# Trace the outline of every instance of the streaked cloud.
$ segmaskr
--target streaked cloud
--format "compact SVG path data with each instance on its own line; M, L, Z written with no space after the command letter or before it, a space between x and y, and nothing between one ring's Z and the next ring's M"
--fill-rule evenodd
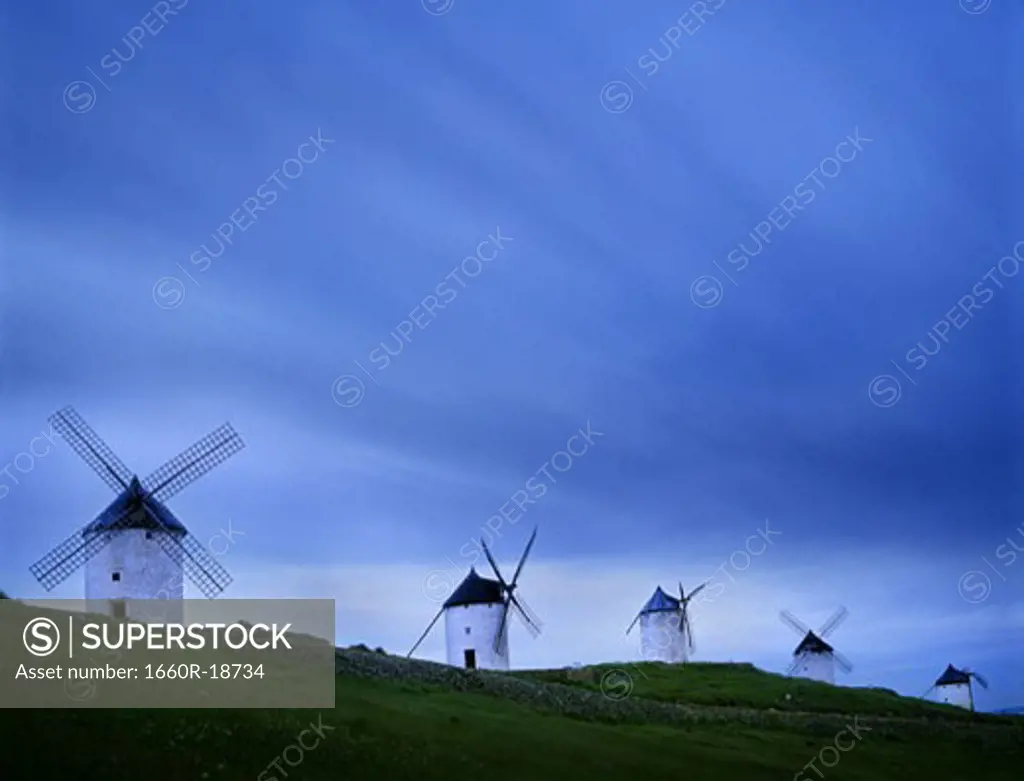
M792 638L775 616L785 606L812 621L847 603L842 650L864 661L859 680L912 688L934 663L989 664L990 676L1013 681L1023 577L1009 567L992 573L991 596L970 604L957 584L1021 524L1015 483L1019 290L1008 288L948 341L889 409L872 404L868 388L1024 236L1014 199L1011 44L1021 9L995 6L985 14L903 8L877 0L851 5L745 7L728 0L690 36L677 6L519 4L514 8L456 6L448 13L330 4L258 9L241 17L224 6L189 4L136 52L83 113L69 111L63 90L89 73L139 22L139 9L80 10L41 2L12 11L11 61L34 63L8 85L13 155L0 170L6 198L0 217L6 261L0 269L0 464L14 463L57 408L72 403L125 460L144 474L228 419L249 447L170 504L201 540L231 520L247 534L230 558L238 589L337 595L340 639L401 648L430 617L418 585L429 570L465 563L459 552L587 420L605 436L494 542L507 560L534 524L541 526L528 594L547 625L539 641L515 641L516 663L553 664L629 655L622 631L657 582L705 579L769 518L784 534L699 621L700 654L783 665ZM57 446L0 499L8 543L0 549L0 587L38 597L27 566L102 509L110 493L66 447ZM693 280L729 269L727 256L855 127L872 140L743 271L710 309L693 305ZM186 280L189 257L318 128L335 143L203 273ZM372 379L358 373L368 357L498 225L515 240ZM602 109L601 87L671 37L676 43L624 113ZM331 395L337 377L352 374L366 383L365 399L345 409ZM154 284L171 274L185 284L181 306L164 310L153 301ZM988 695L1005 706L1024 698L1012 688Z

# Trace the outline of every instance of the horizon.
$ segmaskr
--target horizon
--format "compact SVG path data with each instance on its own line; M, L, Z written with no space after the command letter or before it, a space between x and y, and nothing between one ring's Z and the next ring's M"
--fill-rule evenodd
M621 658L588 663L575 662L554 667L512 667L513 670L534 671L565 669L575 669L594 666L612 667L614 672L622 672L631 678L635 676L644 677L644 672L638 665L654 664L659 665L672 665L679 664L653 660ZM24 605L49 610L94 613L85 600L49 599L22 599L6 594L6 598ZM768 669L752 662L737 660L714 660L692 659L680 664L705 666L726 665L749 666L761 672L788 677L784 672ZM975 712L998 714L1024 714L1024 705L987 709L976 707ZM337 650L349 650L353 648L361 648L371 652L377 651L390 652L372 643L359 642L346 645L337 645ZM880 685L847 685L837 681L836 685L851 688L876 689L893 692L902 696L910 696ZM306 624L291 631L302 636L321 637L313 627L317 622L312 625ZM414 655L415 660L433 662L447 666L445 662L438 659L427 659ZM219 621L229 617L218 608L215 612ZM975 698L982 689L974 685ZM208 604L208 599L195 599L202 604ZM106 619L111 619L107 614L96 614ZM936 701L929 697L916 697L930 701ZM390 654L403 658L405 654ZM205 614L209 613L205 609L199 612ZM191 614L192 620L199 617ZM186 599L186 605L192 600ZM186 607L186 616L190 615ZM186 618L186 624L192 623ZM0 596L5 593L0 589ZM243 619L241 623L248 623Z
M654 590L713 581L694 616L695 661L736 659L782 672L799 638L778 617L786 609L815 630L842 604L851 614L828 640L855 665L836 683L882 687L919 697L949 663L981 672L991 686L976 692L979 710L1024 704L1024 552L1019 337L1024 331L1024 250L1016 37L1024 31L1024 9L1005 3L972 13L962 3L744 6L734 0L589 6L526 2L505 8L432 0L381 8L317 1L298 7L233 8L174 0L160 22L147 6L66 7L47 0L12 9L11 62L25 62L5 117L15 154L0 168L6 260L0 273L0 521L0 586L16 599L83 598L82 571L47 593L28 568L109 505L112 492L48 426L49 415L70 404L130 468L144 476L228 420L247 446L166 504L235 579L220 597L335 598L337 645L362 643L404 654L469 567L488 577L479 538L510 573L535 525L539 537L522 573L521 595L544 626L536 639L511 621L511 666L555 667L639 656L638 636L624 630ZM443 661L444 633L437 626L416 655Z

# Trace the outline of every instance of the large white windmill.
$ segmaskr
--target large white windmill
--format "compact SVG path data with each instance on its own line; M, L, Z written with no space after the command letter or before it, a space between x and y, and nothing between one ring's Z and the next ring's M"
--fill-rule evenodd
M988 682L980 674L964 669L959 669L950 664L925 695L925 698L934 691L935 699L939 702L975 710L972 683L975 679L982 688L988 689Z
M626 630L627 636L639 620L641 635L641 653L644 661L658 661L670 663L685 663L695 648L692 631L692 626L687 610L689 601L708 584L701 584L687 596L680 582L678 599L669 595L659 586Z
M245 446L230 424L225 424L140 481L70 406L52 415L49 423L118 496L100 515L29 568L48 592L85 564L85 604L89 611L142 621L183 622L183 572L210 599L220 593L233 580L163 503Z
M535 636L541 631L538 622L528 613L515 594L519 577L526 559L534 543L537 533L535 528L528 542L511 581L505 582L485 542L480 542L497 580L481 577L473 568L442 606L407 656L411 656L427 636L441 615L445 615L447 661L449 665L471 669L509 670L508 617L510 608L514 607L528 630Z
M835 684L835 667L837 663L846 674L852 671L852 664L829 644L824 640L847 618L848 610L844 607L840 607L816 634L786 610L780 614L781 619L802 636L802 640L793 653L794 660L787 671L788 675L802 677L831 684Z

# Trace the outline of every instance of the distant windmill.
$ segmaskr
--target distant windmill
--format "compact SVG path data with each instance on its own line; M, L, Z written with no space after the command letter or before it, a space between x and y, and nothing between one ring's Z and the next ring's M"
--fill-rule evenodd
M536 637L540 632L540 628L521 603L515 593L525 561L534 543L537 533L536 528L530 537L510 583L504 580L486 544L481 541L482 548L497 579L482 578L473 568L442 606L408 654L410 658L429 633L441 615L445 613L447 664L468 669L509 669L508 614L513 606L529 631Z
M852 671L852 664L829 644L824 640L848 617L848 610L841 606L816 634L786 610L779 614L782 620L804 637L793 653L794 660L787 671L787 675L793 675L835 684L835 667L837 663L844 672L848 673Z
M972 679L977 681L981 687L987 689L989 684L980 674L964 669L959 669L950 664L925 695L926 698L934 691L938 702L959 706L975 711L972 683Z
M85 586L88 609L137 620L182 621L183 570L207 598L214 598L233 580L163 503L245 446L230 424L225 424L140 481L70 406L52 415L49 423L118 496L100 515L29 568L48 592L86 563ZM124 600L150 600L154 599L173 600L149 606Z
M658 586L653 594L626 630L627 636L639 620L641 629L641 654L644 661L659 661L671 663L686 662L695 648L692 630L692 624L687 610L689 602L708 584L702 584L686 596L682 583L679 583L679 598L671 597Z

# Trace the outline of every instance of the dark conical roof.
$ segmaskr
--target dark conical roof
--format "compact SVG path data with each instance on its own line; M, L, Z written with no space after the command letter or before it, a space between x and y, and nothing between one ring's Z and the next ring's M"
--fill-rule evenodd
M462 582L445 602L442 607L446 608L476 604L500 604L504 602L504 594L501 584L496 580L481 577L476 572L474 567L469 572Z
M652 596L643 607L640 612L645 613L668 611L678 611L680 608L680 601L664 592L659 585Z
M950 664L941 676L936 680L935 685L937 686L963 684L970 684L970 676L966 672L959 669Z
M137 477L133 477L129 487L123 492L91 523L83 531L83 535L89 535L110 529L126 512L134 508L138 510L143 502L168 530L187 534L185 526L160 502L151 498L145 498L145 493ZM119 525L120 529L159 529L147 513L139 512L137 518L133 517L128 523Z
M821 654L831 654L834 650L830 645L813 632L808 632L801 642L794 651L794 655L798 656L804 653Z

